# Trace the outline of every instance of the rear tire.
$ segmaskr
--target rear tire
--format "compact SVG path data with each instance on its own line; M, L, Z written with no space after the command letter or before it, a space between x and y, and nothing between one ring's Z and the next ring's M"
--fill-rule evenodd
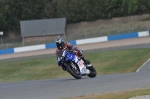
M97 73L94 67L92 66L88 68L90 70L90 74L88 75L90 78L94 78L97 74Z
M77 79L81 79L82 76L80 74L76 74L72 69L70 66L71 65L67 65L66 67L68 72L75 78Z

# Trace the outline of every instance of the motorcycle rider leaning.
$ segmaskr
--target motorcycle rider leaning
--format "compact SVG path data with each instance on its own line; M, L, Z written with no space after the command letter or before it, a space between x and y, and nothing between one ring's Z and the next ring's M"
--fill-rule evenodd
M59 67L60 65L65 72L66 70L65 66L61 63L62 62L58 60L58 52L63 50L67 50L67 51L75 53L75 54L83 60L86 66L91 66L90 61L89 60L85 60L84 55L83 57L83 53L78 47L74 47L71 43L67 42L64 42L63 38L59 38L61 37L57 38L55 44L56 42L56 47L57 47L56 51L56 55Z

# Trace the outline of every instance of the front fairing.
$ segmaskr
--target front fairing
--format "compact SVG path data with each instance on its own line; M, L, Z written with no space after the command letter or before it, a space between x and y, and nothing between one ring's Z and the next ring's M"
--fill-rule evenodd
M86 67L83 60L81 59L77 61L77 64L80 70L81 74L85 74L86 70Z
M71 60L69 61L72 61L77 64L77 65L79 68L81 74L85 74L86 70L86 67L83 60L78 58L78 56L74 55L68 55L69 57L67 58Z
M79 68L81 74L85 74L86 70L86 67L83 60L81 59L73 53L67 51L63 51L61 54L62 57L66 57L65 58L64 62L72 61L72 62L76 63ZM61 57L60 58L61 60Z
M75 57L76 56L72 53L70 53L68 52L66 56L66 61L74 61Z

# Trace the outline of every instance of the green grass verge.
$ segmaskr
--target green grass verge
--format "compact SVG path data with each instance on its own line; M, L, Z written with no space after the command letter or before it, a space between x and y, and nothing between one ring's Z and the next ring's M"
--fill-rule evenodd
M56 58L54 57L48 57L50 58L35 59L18 61L10 62L1 62L0 65L0 82L6 82L19 81L34 80L47 79L54 78L58 78L71 77L71 75L59 68L56 63ZM97 70L98 75L103 74L123 73L130 72L135 72L150 56L150 49L148 48L144 49L138 49L126 50L116 51L104 52L86 53L85 55L86 59L89 59Z
M144 89L130 90L117 92L105 93L99 94L85 95L76 97L62 98L63 99L127 99L137 96L150 95L150 88L142 88ZM143 97L142 99L144 99Z

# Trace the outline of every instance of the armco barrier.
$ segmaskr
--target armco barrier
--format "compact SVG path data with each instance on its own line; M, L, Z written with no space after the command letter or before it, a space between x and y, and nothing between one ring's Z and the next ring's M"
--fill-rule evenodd
M73 45L77 45L76 42L76 40L73 40L68 42L71 43Z
M107 36L104 36L104 37L90 38L86 39L76 40L76 44L78 45L83 44L92 43L101 42L108 41L108 40Z
M38 50L45 49L45 44L41 44L43 45L38 45L30 46L20 47L14 48L14 52L16 53L21 52L31 51Z
M123 34L113 35L101 37L92 38L77 40L68 41L73 45L77 45L90 43L103 42L107 41L118 40L130 38L134 38L148 36L150 35L149 31L145 31L141 32L136 32ZM48 43L50 44L45 44L37 45L29 46L21 47L6 49L0 50L0 54L8 54L22 52L30 51L39 50L43 49L56 48L56 47L55 43Z
M48 43L50 44L45 44L45 48L47 49L52 48L56 48L56 44L54 43ZM76 41L74 40L68 42L72 44L72 45L76 45Z
M125 39L130 38L137 38L138 36L138 32L133 32L135 33L122 34L115 35L109 36L108 37L108 41L117 40Z
M140 37L149 36L150 34L150 32L148 31L144 31L142 32L138 32L138 37Z
M9 54L14 53L14 48L9 48L11 49L6 49L0 50L0 54Z
M55 43L51 43L49 44L45 44L45 48L47 49L52 48L56 48L56 47Z

